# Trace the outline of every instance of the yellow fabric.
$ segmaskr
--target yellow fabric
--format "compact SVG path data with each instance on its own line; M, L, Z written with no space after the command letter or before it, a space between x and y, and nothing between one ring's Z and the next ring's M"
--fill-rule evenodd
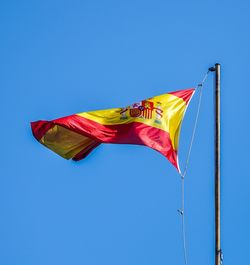
M67 159L70 159L80 152L82 150L93 143L95 141L78 133L77 133L58 125L55 125L55 126L47 131L45 135L41 138L40 142L50 149L59 154L63 157Z
M174 148L176 151L178 148L178 142L181 122L183 118L187 105L183 99L178 97L171 94L164 94L152 98L135 103L125 108L115 108L106 110L102 110L87 112L76 114L87 119L92 120L101 124L106 125L127 124L133 122L138 122L146 124L153 127L161 129L168 132ZM141 107L141 111L139 110Z

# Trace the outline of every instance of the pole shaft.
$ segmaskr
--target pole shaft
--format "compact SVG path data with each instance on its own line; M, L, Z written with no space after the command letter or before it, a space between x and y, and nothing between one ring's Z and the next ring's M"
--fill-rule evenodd
M215 118L215 265L220 265L221 263L221 254L220 233L220 67L221 69L220 64L215 64Z

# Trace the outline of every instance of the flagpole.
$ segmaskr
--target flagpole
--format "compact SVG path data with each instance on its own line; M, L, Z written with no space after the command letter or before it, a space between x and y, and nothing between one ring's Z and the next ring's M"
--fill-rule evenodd
M215 88L214 92L215 100L215 181L215 185L214 189L215 201L214 200L215 206L215 265L220 265L222 261L222 255L220 237L220 72L221 68L220 64L216 63L214 67L209 68L209 70L215 72Z
M215 80L215 122L216 120L215 127L215 230L216 228L215 234L216 248L215 259L215 263L216 265L220 265L221 263L221 254L220 229L220 71L221 67L220 64L215 64L215 71L216 75Z

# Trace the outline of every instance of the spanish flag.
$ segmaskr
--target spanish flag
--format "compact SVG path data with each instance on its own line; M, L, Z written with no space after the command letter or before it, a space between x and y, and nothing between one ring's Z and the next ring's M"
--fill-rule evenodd
M30 123L34 137L42 144L64 158L77 161L82 159L88 155L93 149L103 143L134 144L147 146L159 152L163 155L180 171L177 154L180 130L182 121L189 102L195 90L193 89L182 90L161 95L137 102L129 106L122 108L117 108L80 113L48 121L42 120Z

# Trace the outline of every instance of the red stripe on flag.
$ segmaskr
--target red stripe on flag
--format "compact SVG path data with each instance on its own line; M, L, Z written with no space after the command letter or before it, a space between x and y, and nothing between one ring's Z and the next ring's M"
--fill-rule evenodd
M40 140L48 130L54 126L53 122L43 121L39 121L35 122L31 122L31 124L32 132L35 138L39 141L40 141Z
M188 103L192 96L195 90L196 89L192 88L190 89L177 91L173 92L169 92L168 94L171 94L180 98L182 98L188 105Z

